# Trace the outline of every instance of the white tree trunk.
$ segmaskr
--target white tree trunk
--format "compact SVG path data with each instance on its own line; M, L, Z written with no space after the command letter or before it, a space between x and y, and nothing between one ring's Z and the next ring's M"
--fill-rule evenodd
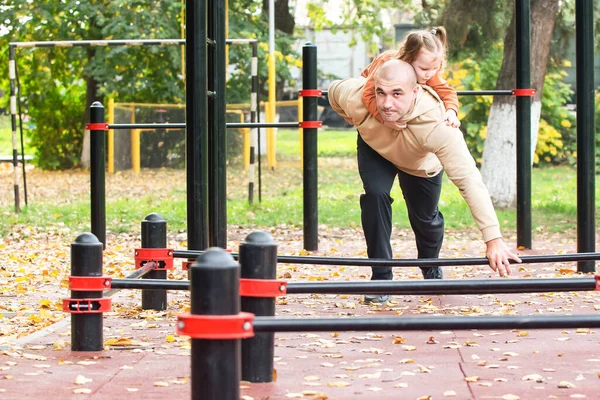
M488 120L488 132L495 132L487 137L484 146L481 170L482 177L489 191L494 205L499 208L513 208L516 204L516 112L515 101L508 103L493 103ZM532 129L531 136L531 153L532 161L537 142L539 123L541 112L541 101L533 101L531 111L531 125Z
M81 163L82 167L86 169L90 167L90 131L86 129L84 132L82 145L81 158Z

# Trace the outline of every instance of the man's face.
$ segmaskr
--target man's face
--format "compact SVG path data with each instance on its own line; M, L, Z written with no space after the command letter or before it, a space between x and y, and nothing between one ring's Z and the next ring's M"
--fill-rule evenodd
M418 86L407 82L379 79L375 81L376 89L376 102L378 111L385 122L394 122L406 115L410 109L417 92Z

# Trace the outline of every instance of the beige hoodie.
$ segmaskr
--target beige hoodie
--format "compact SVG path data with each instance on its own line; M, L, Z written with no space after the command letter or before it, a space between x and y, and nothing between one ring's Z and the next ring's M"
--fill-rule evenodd
M421 177L432 177L445 170L449 178L459 189L461 194L467 203L485 241L501 237L499 223L488 192L474 161L467 147L460 130L446 125L444 121L445 109L443 104L432 89L426 86L421 86L416 97L414 106L402 120L408 121L407 129L397 130L386 127L370 114L362 102L362 90L366 79L361 77L335 81L330 86L328 90L329 101L333 109L357 128L364 141L371 147L405 173Z

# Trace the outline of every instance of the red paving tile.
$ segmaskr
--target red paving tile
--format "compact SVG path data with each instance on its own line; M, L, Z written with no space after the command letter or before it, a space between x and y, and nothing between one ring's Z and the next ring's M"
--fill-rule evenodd
M600 336L596 330L534 330L522 332L507 329L494 331L360 332L281 333L276 335L275 364L277 382L259 384L241 383L241 394L254 399L324 398L333 399L416 399L420 398L495 399L600 398ZM105 319L105 338L129 338L136 341L125 347L114 347L98 353L75 353L65 350L53 350L53 344L69 340L70 325L28 342L20 348L4 351L0 356L0 399L147 399L190 398L190 362L188 342L175 337L175 308L170 312L148 321L109 314ZM595 292L577 294L523 294L470 296L395 296L394 304L380 308L360 305L358 296L303 296L303 301L277 305L281 316L380 316L454 314L492 312L522 315L540 313L552 315L594 313L600 299ZM74 384L79 375L92 380L82 385ZM119 301L125 306L136 299L124 296ZM74 394L74 389L89 388L90 394Z

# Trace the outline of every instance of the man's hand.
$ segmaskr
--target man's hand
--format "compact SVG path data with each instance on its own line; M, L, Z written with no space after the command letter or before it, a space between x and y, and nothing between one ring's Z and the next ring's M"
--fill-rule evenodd
M456 128L460 127L461 124L457 116L457 114L455 110L449 109L446 112L444 121L445 121L447 125Z
M486 242L486 256L488 259L490 268L502 277L507 276L511 274L509 259L511 259L521 264L521 259L516 255L510 252L501 238L497 238Z

